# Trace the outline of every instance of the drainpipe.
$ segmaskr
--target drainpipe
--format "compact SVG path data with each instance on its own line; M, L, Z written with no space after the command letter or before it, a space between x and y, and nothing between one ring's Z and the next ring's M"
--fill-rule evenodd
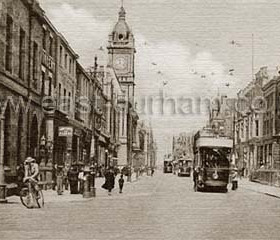
M30 3L29 14L29 31L28 48L28 86L28 91L27 100L28 98L28 101L31 96L30 91L31 93L31 56L32 38L32 16L33 6L34 2L32 1L31 5ZM30 155L30 114L28 110L27 115L27 155Z
M1 115L0 124L0 203L7 203L6 194L6 188L4 168L4 122L5 118L2 116Z

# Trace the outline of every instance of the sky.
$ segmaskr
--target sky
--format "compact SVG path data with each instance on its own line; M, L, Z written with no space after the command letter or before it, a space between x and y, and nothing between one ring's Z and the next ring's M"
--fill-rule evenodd
M224 94L230 97L235 97L238 91L252 80L252 73L256 73L261 66L268 66L272 77L276 72L276 68L279 64L280 56L280 1L276 0L142 0L133 1L124 0L124 6L127 13L127 21L134 34L136 42L136 91L137 107L141 119L151 122L158 145L158 160L162 161L163 155L171 151L172 136L177 135L181 132L189 132L197 130L204 126L208 118L207 107L203 100L214 98L217 94ZM106 61L106 48L109 34L117 21L121 0L61 0L40 0L41 5L54 25L66 38L72 47L80 56L79 61L85 67L92 66L95 54L99 57L101 63ZM149 98L154 99L153 112L145 110ZM159 95L165 99L164 112L160 111ZM176 111L171 110L176 103ZM101 45L105 51L100 50Z

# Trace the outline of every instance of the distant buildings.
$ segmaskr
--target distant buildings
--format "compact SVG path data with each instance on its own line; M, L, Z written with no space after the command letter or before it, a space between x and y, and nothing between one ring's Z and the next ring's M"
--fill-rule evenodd
M173 159L176 160L177 160L184 157L189 159L193 159L194 158L193 151L193 135L192 133L186 134L188 133L182 133L178 135L180 136L175 136L173 137L172 150Z
M211 128L215 129L218 134L232 137L234 140L234 160L239 169L245 169L245 175L250 176L253 180L267 182L273 184L279 183L278 172L280 169L280 116L280 77L277 76L270 79L268 73L267 67L262 67L256 74L254 80L249 83L246 87L238 92L236 99L228 99L224 96L215 100L210 109L210 115L209 124Z

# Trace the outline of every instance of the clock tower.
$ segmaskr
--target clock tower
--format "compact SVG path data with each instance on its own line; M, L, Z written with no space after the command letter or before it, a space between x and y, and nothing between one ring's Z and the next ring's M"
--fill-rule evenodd
M118 22L116 23L112 32L109 36L109 43L107 48L109 56L109 64L115 71L115 72L123 90L126 94L126 96L130 101L133 105L134 99L134 91L135 86L134 77L134 72L135 52L136 54L135 46L135 42L134 37L131 30L128 25L125 18L126 14L124 7L123 6L120 8Z
M134 106L135 77L134 67L136 50L135 49L135 42L133 34L126 21L126 13L123 6L120 8L118 20L109 36L108 48L108 65L113 68L123 93L122 92L123 97L119 98L118 105L120 109L119 132L119 137L120 145L118 151L118 166L128 166L132 167L133 136L136 131L136 123L137 121ZM131 181L131 174L128 172L128 181Z

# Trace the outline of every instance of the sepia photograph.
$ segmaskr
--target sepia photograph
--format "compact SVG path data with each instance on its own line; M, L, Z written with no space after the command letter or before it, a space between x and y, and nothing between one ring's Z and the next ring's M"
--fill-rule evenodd
M280 0L42 0L0 0L0 240L186 240L280 240Z

